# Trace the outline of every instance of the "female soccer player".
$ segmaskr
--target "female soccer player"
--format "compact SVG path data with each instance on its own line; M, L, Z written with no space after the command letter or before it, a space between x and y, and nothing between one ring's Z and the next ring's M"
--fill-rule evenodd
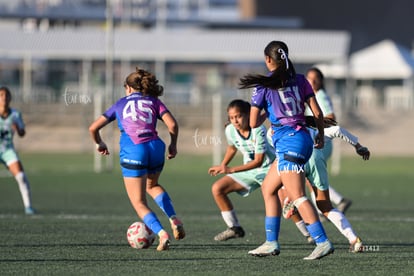
M178 124L171 113L158 97L163 94L163 88L153 74L137 67L135 72L128 75L124 85L126 96L120 99L95 121L91 125L89 129L92 139L96 145L97 151L104 155L108 155L109 151L100 134L100 129L116 119L121 133L120 142L120 163L127 193L134 209L143 222L150 227L153 232L158 234L159 240L158 251L169 249L170 239L169 235L163 228L155 213L148 207L146 199L146 192L152 197L157 204L169 218L175 239L184 239L185 233L182 222L177 217L172 202L167 192L158 182L165 160L165 144L159 137L156 130L157 119L162 120L166 125L170 133L171 141L168 147L168 159L174 158L177 152Z
M266 128L262 125L256 128L249 127L250 105L248 102L238 99L231 101L227 108L227 112L230 123L226 127L225 132L228 144L227 149L221 164L211 167L208 171L210 175L227 174L215 182L212 187L212 193L216 203L220 210L222 217L228 228L214 237L215 241L224 241L233 238L238 238L243 237L245 233L238 220L232 203L228 196L229 193L236 192L243 196L247 196L256 189L260 187L267 172L275 157L274 152L271 147L267 142L266 135ZM228 166L239 150L243 155L243 164L231 167Z
M332 206L330 199L330 189L327 168L327 163L323 151L319 149L314 149L312 154L305 166L305 173L308 181L309 179L311 193L317 207L326 218L333 223L340 233L348 239L350 246L350 252L356 253L362 251L363 245L361 239L357 236L350 223L342 212ZM358 142L358 138L353 135L345 129L336 125L332 125L325 128L325 137L331 139L336 138L340 138L355 147L357 153L365 160L369 160L370 154L369 150ZM304 236L308 236L303 220L301 220L300 215L295 212L293 204L289 203L283 207L283 213L285 218L291 218ZM285 202L289 202L288 198L280 200ZM310 131L314 133L314 129L310 128ZM283 195L279 194L282 199Z
M8 87L2 86L4 87L0 87L0 162L4 163L8 169L17 181L25 209L25 214L30 215L35 214L35 210L32 207L30 185L13 144L13 137L15 132L22 138L25 134L25 125L23 121L21 113L17 110L10 107L10 103L12 99L11 93Z
M303 75L296 74L294 67L288 56L289 54L287 45L280 41L272 41L266 47L264 51L266 66L270 72L268 76L258 75L248 75L240 79L240 88L254 88L251 102L252 106L250 114L250 125L253 129L263 123L264 117L260 112L264 110L274 132L272 138L276 151L277 159L273 164L264 180L262 187L262 192L265 204L266 215L265 220L266 242L255 250L249 251L251 255L259 256L276 255L280 253L278 238L280 228L281 206L278 196L277 190L284 186L288 195L292 200L307 225L308 231L316 243L316 247L312 253L303 259L308 260L319 259L333 252L334 248L328 239L314 207L305 195L305 180L304 167L312 153L313 147L322 148L324 143L324 130L322 113L316 101L314 93L309 83ZM319 132L315 144L305 126L305 118L304 114L305 102L309 105L315 117Z
M324 81L324 75L319 69L315 67L310 67L306 73L306 77L309 82L310 83L315 94L316 99L322 111L324 118L336 120L334 109L331 99L326 92ZM351 200L344 197L339 193L331 186L330 187L329 192L332 202L336 205L338 210L345 213L352 203ZM322 150L323 153L327 162L331 156L333 148L333 144L331 139L325 139L325 144ZM312 115L311 110L307 107L305 110L305 115Z

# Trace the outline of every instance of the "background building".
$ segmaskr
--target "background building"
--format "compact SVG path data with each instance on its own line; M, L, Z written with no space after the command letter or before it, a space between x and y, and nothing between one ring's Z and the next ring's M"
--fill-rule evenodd
M360 113L368 110L376 114L386 105L384 92L389 85L400 86L406 80L394 79L383 80L355 79L347 73L349 56L390 33L389 37L405 45L409 44L410 37L407 24L399 26L407 35L399 38L396 25L392 22L401 7L387 11L382 0L375 8L381 16L371 19L362 2L356 12L352 1L335 5L325 1L306 3L271 1L225 0L111 0L60 0L14 1L0 0L0 34L7 39L0 41L0 80L2 84L10 86L14 94L14 103L23 110L34 134L40 137L47 131L49 139L61 142L63 136L67 150L88 150L87 124L123 92L121 85L126 74L139 65L156 73L166 88L164 99L178 118L183 128L183 145L194 145L194 133L208 137L217 137L225 120L223 112L228 101L234 98L250 98L249 91L237 90L238 79L247 72L266 73L262 54L263 48L270 40L279 39L288 42L291 52L291 57L300 73L313 64L329 65L327 80L328 91L334 97L342 123L351 128L368 132L364 139L378 127L370 121L372 114ZM365 100L375 109L358 108L366 97L359 97L358 86L375 88L376 102ZM59 146L38 141L17 145L24 150L62 150ZM342 65L342 75L336 76L330 74L332 66ZM213 147L196 148L200 152L210 152ZM53 135L49 130L50 126L54 128ZM341 7L341 14L335 14Z
M414 9L414 2L409 0L400 0L393 2L383 0L379 0L374 2L353 0L345 1L331 1L327 0L305 1L276 1L256 0L256 13L257 17L280 17L280 16L301 18L302 25L301 28L308 29L341 30L347 30L352 36L350 51L351 53L369 46L385 39L390 39L408 48L412 48L414 41L414 33L412 27L414 24L414 18L411 13Z

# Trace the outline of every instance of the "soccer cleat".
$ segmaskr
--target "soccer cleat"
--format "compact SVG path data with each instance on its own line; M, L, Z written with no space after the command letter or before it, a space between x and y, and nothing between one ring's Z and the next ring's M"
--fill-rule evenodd
M174 237L176 240L180 240L184 238L185 236L185 231L183 225L183 223L177 218L172 218L170 222Z
M240 238L244 237L245 233L242 227L238 226L234 226L234 227L229 228L222 232L218 234L214 237L214 240L219 241L225 241L229 239L236 238Z
M326 242L318 243L312 253L308 256L303 259L305 260L314 260L319 259L328 255L334 252L334 248L330 241L328 240L324 241Z
M343 198L339 204L338 204L336 209L343 213L344 215L345 213L350 206L352 205L352 201L348 199L344 198L344 200Z
M161 234L159 234L159 243L157 247L157 251L161 251L168 250L169 248L170 243L170 239L168 233L165 231L163 229Z
M280 247L278 242L276 241L266 241L266 242L257 248L248 252L249 255L260 257L270 256L271 255L275 256L280 254Z
M350 252L355 253L362 252L363 250L363 244L360 238L358 236L356 240L356 241L352 243L351 244L349 250Z
M35 210L31 207L26 207L25 210L25 214L28 215L32 215L36 214Z
M288 219L293 215L297 213L297 210L295 206L294 205L293 201L285 201L283 207L282 213L284 218L287 219Z

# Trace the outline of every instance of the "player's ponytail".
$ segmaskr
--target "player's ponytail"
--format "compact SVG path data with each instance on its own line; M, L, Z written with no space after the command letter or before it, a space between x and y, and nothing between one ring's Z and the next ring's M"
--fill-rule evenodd
M295 68L289 58L289 53L287 45L281 41L272 41L265 47L264 52L265 56L269 57L277 64L277 68L268 76L260 75L253 75L249 74L240 79L239 86L240 89L248 88L252 88L258 86L275 89L288 86L292 80L294 81L296 74Z
M155 75L143 69L136 67L136 71L129 74L125 81L126 84L131 87L136 91L138 91L144 94L149 96L158 97L163 95L163 90L164 90L163 86L159 85Z

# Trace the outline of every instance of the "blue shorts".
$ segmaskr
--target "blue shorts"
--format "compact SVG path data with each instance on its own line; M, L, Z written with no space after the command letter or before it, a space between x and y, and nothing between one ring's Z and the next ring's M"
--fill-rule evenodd
M156 173L162 171L164 165L165 157L165 143L160 139L156 139L145 143L128 146L123 146L120 150L120 162L122 174L125 177L138 177L142 176L146 174L151 174Z
M313 141L310 134L306 129L302 128L298 130L293 128L289 126L283 126L274 128L274 133L272 137L273 144L276 149L276 153L278 162L278 168L279 172L284 171L292 171L303 172L305 164L311 156L313 148Z

